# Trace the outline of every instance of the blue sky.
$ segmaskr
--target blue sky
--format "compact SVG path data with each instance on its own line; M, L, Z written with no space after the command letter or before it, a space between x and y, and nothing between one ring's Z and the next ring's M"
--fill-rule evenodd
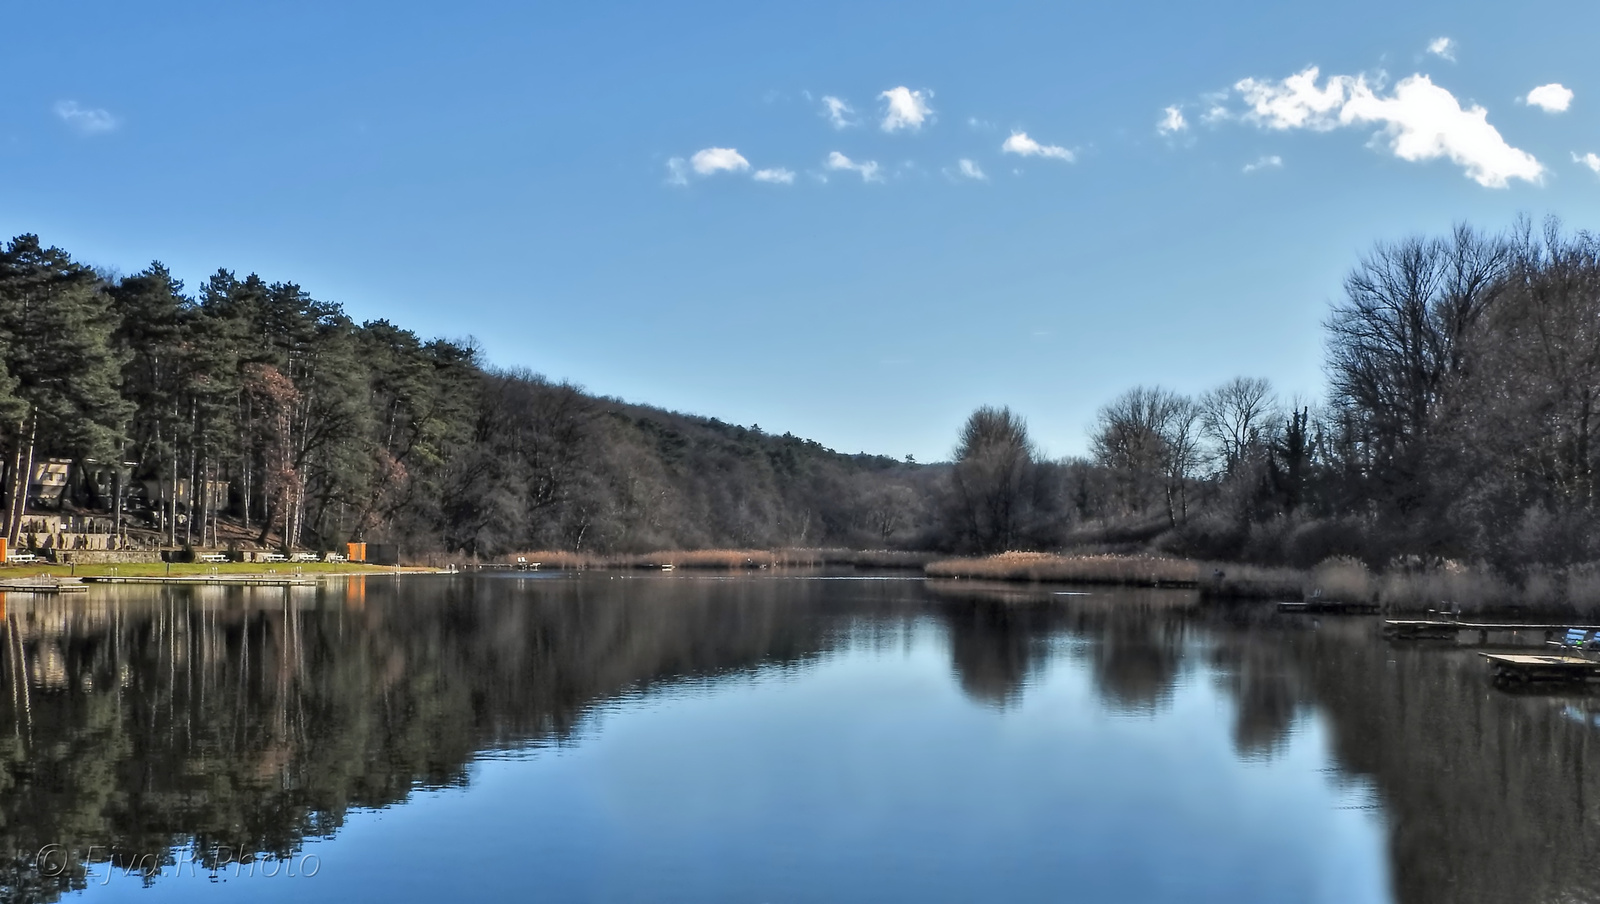
M1322 317L1344 274L1372 242L1467 221L1499 228L1520 213L1595 227L1600 193L1600 72L1592 60L1600 13L1595 4L1141 4L949 3L417 4L52 3L32 25L0 31L0 232L35 232L92 263L131 272L158 258L193 285L220 266L298 283L361 319L385 317L425 335L476 336L492 360L574 380L596 392L803 435L842 450L944 458L966 413L981 403L1009 404L1025 415L1049 454L1081 454L1096 407L1140 382L1195 393L1237 374L1269 377L1286 396L1322 394Z

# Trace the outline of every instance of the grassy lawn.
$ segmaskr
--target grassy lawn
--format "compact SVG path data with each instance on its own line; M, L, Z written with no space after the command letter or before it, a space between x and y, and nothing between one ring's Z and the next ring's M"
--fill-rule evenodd
M51 575L100 576L104 575L139 576L238 574L322 575L427 572L433 569L398 566L383 566L361 563L288 563L139 563L66 565L38 562L0 566L0 578Z

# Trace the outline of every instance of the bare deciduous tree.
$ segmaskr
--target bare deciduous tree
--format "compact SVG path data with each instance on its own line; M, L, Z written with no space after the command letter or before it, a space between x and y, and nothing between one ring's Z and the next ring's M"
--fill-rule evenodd
M1216 445L1223 475L1231 476L1252 451L1264 446L1265 434L1279 417L1277 402L1268 380L1260 378L1237 377L1201 395L1199 401L1202 434Z
M1171 522L1175 524L1187 517L1187 485L1199 463L1199 436L1200 410L1193 400L1160 387L1135 387L1101 408L1090 445L1096 461L1119 476L1125 509L1135 513L1148 509L1158 489Z

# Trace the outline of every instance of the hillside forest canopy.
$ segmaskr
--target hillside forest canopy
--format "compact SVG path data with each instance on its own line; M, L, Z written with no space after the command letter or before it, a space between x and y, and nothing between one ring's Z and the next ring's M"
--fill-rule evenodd
M16 546L30 513L52 509L111 517L127 542L185 548L238 544L328 550L353 540L395 543L409 554L490 558L535 549L606 553L708 548L850 547L983 553L1011 550L1157 551L1216 560L1304 566L1345 555L1379 565L1406 557L1476 560L1511 572L1534 565L1562 567L1597 559L1596 466L1600 453L1600 238L1522 219L1499 233L1459 225L1448 234L1379 242L1353 266L1325 318L1327 393L1322 399L1282 399L1267 381L1243 375L1193 397L1159 386L1136 386L1104 404L1089 430L1089 455L1055 460L1041 455L1019 413L995 405L972 412L945 463L837 453L809 440L601 397L529 371L491 366L472 342L422 338L384 319L356 323L338 304L313 298L301 285L219 270L192 291L159 262L129 276L99 271L31 234L13 238L0 254L0 418L4 535ZM42 461L69 463L67 484L47 500L33 492Z

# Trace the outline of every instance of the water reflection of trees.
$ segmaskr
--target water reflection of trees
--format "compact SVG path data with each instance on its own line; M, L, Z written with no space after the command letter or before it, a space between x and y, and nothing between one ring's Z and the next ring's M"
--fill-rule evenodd
M1481 662L1471 652L1387 645L1374 639L1366 626L1325 624L1323 630L1301 634L1292 646L1294 666L1331 726L1336 759L1348 770L1371 778L1387 811L1392 874L1397 899L1405 902L1600 901L1600 737L1595 726L1569 716L1595 708L1595 699L1508 695L1491 689Z
M312 593L236 589L182 590L11 606L0 631L0 899L49 900L83 876L82 856L65 878L42 877L29 854L50 842L127 867L171 862L174 847L286 857L306 838L335 832L353 807L387 807L420 788L462 783L474 754L488 747L550 743L570 736L597 702L684 679L802 663L847 642L904 636L893 628L931 614L947 631L955 677L973 700L1004 707L1016 702L1053 656L1065 655L1087 666L1104 705L1118 712L1155 713L1170 700L1191 656L1235 702L1235 747L1244 758L1273 757L1306 713L1324 719L1340 769L1371 784L1386 817L1395 894L1402 902L1600 901L1600 778L1592 755L1600 741L1600 700L1508 696L1490 689L1471 654L1383 645L1364 621L1285 619L1262 609L1218 610L1171 592L1108 591L1067 599L1024 588L930 583L926 600L903 583L679 580L506 580L390 582Z
M1015 701L1059 637L1080 639L1071 652L1089 663L1104 705L1120 711L1151 712L1171 698L1186 655L1203 654L1212 680L1234 701L1234 748L1243 759L1269 759L1284 750L1296 724L1313 712L1324 721L1340 774L1372 787L1386 825L1394 897L1405 904L1600 901L1600 696L1509 695L1493 690L1473 652L1387 644L1377 638L1371 620L1284 618L1266 607L1198 608L1171 593L1109 591L1060 603L1043 591L953 583L931 586L950 631L954 664L968 693L991 702Z
M938 609L950 632L954 668L963 688L975 698L1003 706L1015 701L1049 654L1054 637L1071 636L1093 639L1085 648L1102 701L1115 712L1153 713L1171 699L1183 654L1182 645L1186 635L1183 614L1197 603L1192 593L1155 590L1117 589L1070 597L1070 602L1051 589L955 580L928 582L929 593L942 602Z
M259 588L170 589L150 594L12 606L3 623L5 689L0 699L0 849L20 856L0 859L0 895L9 900L46 900L83 881L89 851L119 867L172 865L177 847L224 858L241 851L269 857L290 856L303 839L335 832L351 807L382 807L404 799L414 788L459 785L474 754L486 748L557 741L572 731L596 702L672 680L802 661L827 648L833 611L884 611L908 605L886 587L857 587L848 603L831 603L818 583L684 580L540 581L535 599L529 580L356 583L348 594ZM79 853L61 878L43 877L28 855L48 843Z

